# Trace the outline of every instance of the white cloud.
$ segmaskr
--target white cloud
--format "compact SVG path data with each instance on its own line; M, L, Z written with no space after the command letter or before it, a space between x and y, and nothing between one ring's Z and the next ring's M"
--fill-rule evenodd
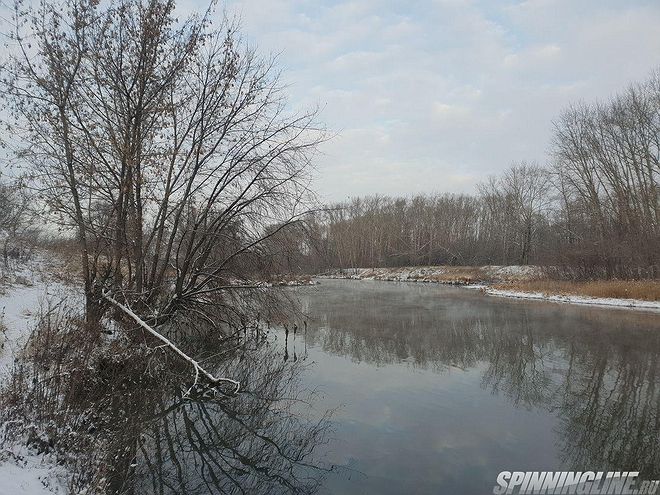
M227 10L241 13L244 33L263 50L281 53L285 81L291 84L291 101L294 106L322 105L322 118L339 136L324 146L318 164L320 173L318 187L323 197L334 199L365 193L409 194L421 191L471 191L479 180L508 166L511 161L523 159L544 161L551 133L551 120L571 101L606 97L632 81L642 79L660 63L660 3L654 1L570 0L487 1L449 0L394 4L383 0L338 1L330 4L317 0L273 1L231 0Z

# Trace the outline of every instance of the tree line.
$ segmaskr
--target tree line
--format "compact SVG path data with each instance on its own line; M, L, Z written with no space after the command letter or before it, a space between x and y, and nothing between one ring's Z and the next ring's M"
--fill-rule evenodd
M524 162L516 163L503 173L480 183L477 194L427 194L408 197L367 196L332 205L308 219L306 226L307 242L282 238L289 264L304 269L448 264L452 265L523 264L551 265L562 268L572 276L585 278L602 277L654 278L659 276L660 236L660 71L646 81L636 84L605 102L575 104L566 110L555 120L548 166Z

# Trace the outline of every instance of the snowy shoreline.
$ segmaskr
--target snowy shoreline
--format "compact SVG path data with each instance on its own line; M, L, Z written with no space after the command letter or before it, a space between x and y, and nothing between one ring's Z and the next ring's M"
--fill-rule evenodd
M540 292L529 292L494 288L490 285L507 282L531 280L542 276L543 272L542 268L534 266L496 266L474 267L437 267L368 268L360 268L329 272L314 278L323 279L377 280L375 281L430 283L459 286L466 289L477 290L488 296L559 303L584 305L645 311L660 312L660 301L649 301L636 299L608 298Z
M485 294L490 296L550 302L597 306L614 308L660 312L660 302L656 301L649 301L634 299L604 298L600 298L585 296L554 294L549 294L537 292L531 292L511 291L491 288L487 287L479 287Z
M40 253L32 260L21 264L17 267L2 274L0 292L0 317L4 330L0 336L0 383L9 378L15 358L25 345L40 310L47 306L49 301L53 303L77 294L52 275L57 263L44 253ZM7 442L6 432L10 422L23 423L22 417L0 424L0 494L17 494L42 495L66 492L66 484L69 474L57 461L53 455L39 453L23 441Z

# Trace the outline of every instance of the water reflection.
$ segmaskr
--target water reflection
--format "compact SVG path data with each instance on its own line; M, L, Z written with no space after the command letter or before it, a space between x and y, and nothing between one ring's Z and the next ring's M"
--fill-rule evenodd
M313 316L305 343L323 351L315 358L323 363L323 354L349 357L353 362L378 368L392 364L406 368L397 374L408 393L417 387L426 393L429 389L415 383L416 377L404 370L429 370L442 374L479 372L481 391L506 398L511 407L545 414L535 419L541 432L541 423L552 423L553 438L545 441L539 433L537 447L556 460L556 466L539 466L539 469L605 470L610 469L639 471L646 479L660 478L660 402L658 357L660 353L660 315L626 311L541 303L520 302L486 297L460 289L374 282L324 281L318 288L299 291L303 310ZM442 408L429 401L436 411L417 413L423 406L410 404L402 406L432 433L443 420L443 415L461 415L464 405L441 402ZM482 422L494 421L494 412L482 411ZM373 383L361 382L357 367L353 372L360 387L372 387ZM476 403L477 392L464 390L463 394ZM531 449L523 454L532 459L541 455ZM502 466L491 465L493 473L507 466L505 458ZM431 455L420 447L419 456ZM520 469L509 463L507 469ZM367 461L361 466L368 471Z
M143 389L139 397L121 401L112 418L112 423L117 425L110 457L113 465L111 476L111 493L129 494L290 493L314 493L319 486L326 470L314 455L317 447L327 441L328 427L327 414L313 408L313 393L299 384L301 366L283 362L280 355L266 338L256 342L252 340L230 360L223 358L220 373L241 380L243 391L238 396L227 397L200 386L185 396L180 387L158 387Z

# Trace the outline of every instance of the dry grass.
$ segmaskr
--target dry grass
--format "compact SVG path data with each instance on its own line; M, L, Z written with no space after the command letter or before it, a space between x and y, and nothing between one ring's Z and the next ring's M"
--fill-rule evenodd
M633 281L629 280L576 281L542 280L530 280L494 285L496 289L530 292L540 292L546 294L553 294L587 296L602 298L635 299L650 301L660 301L660 280Z

